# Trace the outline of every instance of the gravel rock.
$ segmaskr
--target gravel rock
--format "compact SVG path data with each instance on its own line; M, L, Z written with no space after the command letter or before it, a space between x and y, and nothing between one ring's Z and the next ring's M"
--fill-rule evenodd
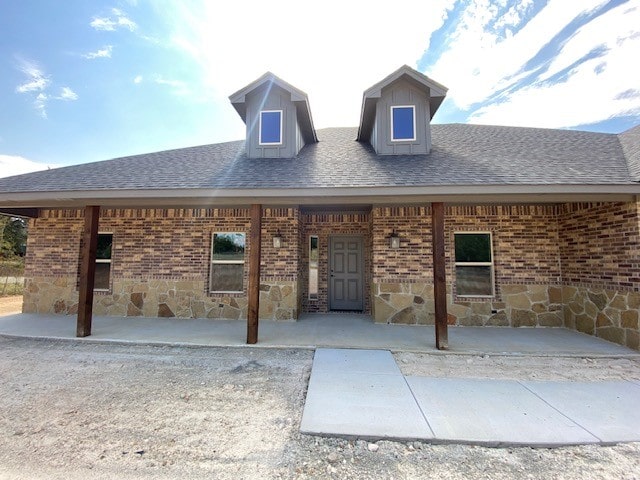
M254 479L429 479L584 479L637 478L640 471L640 443L601 447L593 445L550 449L476 447L467 445L443 445L415 442L368 441L303 435L299 428L313 356L312 350L241 348L182 348L0 338L0 479L149 479L166 480L179 478ZM638 359L604 359L514 358L494 356L467 364L464 356L401 353L400 370L409 375L530 379L532 369L543 379L640 379Z

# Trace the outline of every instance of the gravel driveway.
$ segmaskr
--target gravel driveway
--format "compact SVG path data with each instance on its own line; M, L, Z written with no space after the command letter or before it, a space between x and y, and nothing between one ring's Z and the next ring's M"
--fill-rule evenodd
M0 478L38 479L135 478L173 479L208 478L234 479L293 478L389 479L404 478L472 479L553 478L581 479L640 478L640 444L626 444L610 447L591 446L551 449L512 448L496 449L459 445L432 445L424 443L368 442L306 436L298 432L313 352L309 350L287 350L248 348L180 348L0 338ZM450 369L468 369L470 376L519 376L540 368L552 378L578 377L616 378L640 375L637 360L577 359L571 364L551 358L536 359L529 370L523 358L493 357L451 357L401 354L397 356L403 370L443 375Z

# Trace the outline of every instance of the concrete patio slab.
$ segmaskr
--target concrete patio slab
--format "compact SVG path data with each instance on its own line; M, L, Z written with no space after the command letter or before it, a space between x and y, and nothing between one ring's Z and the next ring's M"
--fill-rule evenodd
M581 333L560 328L449 327L449 350L441 352L436 350L433 326L417 326L374 324L370 316L353 314L307 314L296 322L260 321L258 347L313 348L318 347L376 349L411 352L426 352L436 354L502 354L513 355L615 357L639 356L639 352ZM246 321L201 319L127 317L110 317L96 316L93 320L92 335L83 341L107 341L155 344L215 346L246 346ZM0 317L0 334L28 337L75 339L76 316L33 314L15 314Z
M600 440L572 421L515 381L407 377L407 381L422 411L438 440L493 446L510 445L514 446L521 445L548 447L564 445L596 443Z
M402 440L429 439L433 436L390 352L366 350L350 350L318 349L316 353L300 428L301 432L319 435L336 435L369 439L392 438ZM348 370L349 365L353 366L354 370ZM375 373L376 367L382 373Z
M552 406L597 437L604 443L612 443L634 441L640 441L640 386L634 382L624 381L578 382L541 382L523 381L522 384Z

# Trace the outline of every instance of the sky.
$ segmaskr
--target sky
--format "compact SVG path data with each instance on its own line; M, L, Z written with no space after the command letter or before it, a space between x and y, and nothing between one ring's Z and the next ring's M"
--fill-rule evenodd
M466 123L573 129L617 133L640 124L640 0L421 0L417 1L273 0L109 0L0 0L0 177L142 153L243 139L245 127L227 97L269 71L307 93L316 129L358 125L363 91L406 63L449 88L445 101L434 118L433 123Z

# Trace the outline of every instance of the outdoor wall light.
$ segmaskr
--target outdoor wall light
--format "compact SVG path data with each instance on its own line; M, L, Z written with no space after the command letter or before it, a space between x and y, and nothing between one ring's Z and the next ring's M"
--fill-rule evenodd
M276 249L280 249L282 246L282 236L279 230L278 231L274 237L273 238L273 247Z
M394 229L392 233L388 238L389 238L389 245L391 249L398 249L400 246L400 238L396 233Z

